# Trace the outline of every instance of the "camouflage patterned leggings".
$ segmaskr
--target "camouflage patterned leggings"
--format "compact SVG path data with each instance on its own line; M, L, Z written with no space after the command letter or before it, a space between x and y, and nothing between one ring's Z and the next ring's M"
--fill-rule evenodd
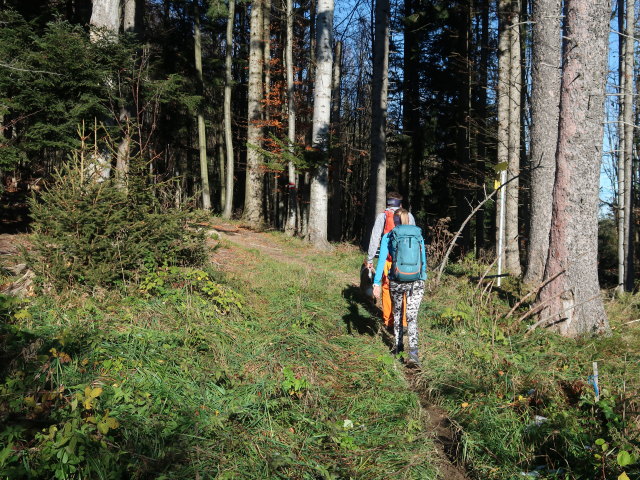
M418 312L424 293L424 281L420 280L413 282L396 282L391 279L390 286L390 292L392 299L394 323L395 345L395 351L400 352L404 350L403 339L402 312L403 297L406 293L406 312L407 326L409 341L409 349L415 351L418 347L418 331L417 322Z

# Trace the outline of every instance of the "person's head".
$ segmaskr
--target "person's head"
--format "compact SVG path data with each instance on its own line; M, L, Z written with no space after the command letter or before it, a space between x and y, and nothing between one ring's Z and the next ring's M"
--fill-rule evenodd
M397 192L388 192L387 197L387 207L401 207L403 198L403 196Z
M395 225L406 225L410 223L409 218L409 211L403 208L398 208L394 213L394 221Z

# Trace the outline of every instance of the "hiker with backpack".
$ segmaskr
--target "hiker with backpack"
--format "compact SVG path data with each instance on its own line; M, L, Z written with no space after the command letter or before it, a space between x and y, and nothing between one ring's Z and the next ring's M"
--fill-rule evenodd
M377 252L384 234L388 234L395 226L394 221L394 216L397 210L402 208L402 195L396 192L389 192L387 195L387 208L382 212L377 215L370 238L367 259L367 268L373 272L373 260ZM382 280L381 284L382 288L381 298L383 323L390 333L393 329L393 305L389 289L389 284L388 273L392 263L388 261L380 255L376 271L382 270ZM415 220L412 214L408 213L409 224L415 225ZM403 325L406 326L406 317L403 311ZM402 298L399 303L402 305Z
M394 353L398 354L404 351L402 316L402 300L404 295L406 304L407 331L409 339L409 351L407 361L408 366L419 366L418 345L418 331L417 320L419 307L424 294L426 276L426 251L421 229L414 225L409 224L409 211L402 209L397 209L394 215L394 228L382 237L380 249L380 260L388 256L392 265L389 271L389 284L393 305ZM381 294L382 269L377 269L373 284L374 297L379 298Z

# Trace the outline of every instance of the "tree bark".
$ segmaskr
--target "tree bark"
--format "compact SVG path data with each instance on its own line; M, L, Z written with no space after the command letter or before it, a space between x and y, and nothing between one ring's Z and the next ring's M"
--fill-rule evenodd
M521 97L520 24L520 0L512 0L510 7L509 38L509 98L508 143L508 169L507 176L509 180L513 179L507 186L506 194L505 231L505 267L513 276L521 276L521 267L519 251L519 214L520 134L521 116L520 101Z
M634 287L633 248L633 206L632 202L633 194L633 177L632 173L634 140L633 109L634 79L634 55L635 7L634 0L627 0L625 15L626 27L624 39L625 46L624 51L624 107L623 111L624 145L624 259L625 266L624 271L624 285L625 291L632 291Z
M263 15L264 11L263 0L252 0L251 8L250 35L249 81L248 92L248 109L247 156L245 202L243 219L252 226L259 226L263 221L262 197L263 193L263 173L260 165L261 161L261 155L258 149L262 147L263 127L262 121L263 109L263 79L264 39L263 30L264 22Z
M94 0L92 6L92 12L90 21L91 29L91 41L97 41L101 33L106 33L110 36L116 37L117 36L120 24L120 0Z
M509 102L510 66L509 4L509 0L498 0L499 31L498 36L498 68L497 91L497 165L502 169L507 168L509 159ZM503 216L503 202L498 200L496 204L496 223L499 227L496 231L496 254L499 258L504 259L504 229L500 220ZM501 172L502 184L506 180ZM500 198L504 197L505 193L501 192Z
M335 45L335 49L333 65L332 90L331 121L331 134L336 143L332 142L332 147L338 146L332 149L330 209L331 212L341 212L343 190L342 183L342 175L343 163L342 148L341 107L341 76L342 52L343 42L337 41ZM331 240L340 241L342 233L342 215L338 214L333 214L329 220L329 231Z
M333 28L333 15L334 5L333 0L319 0L316 24L317 34L317 54L312 133L312 145L318 156L318 161L311 180L309 215L309 239L314 246L320 249L327 249L329 245L327 239L328 202L328 160L331 94L333 52L332 46Z
M555 174L555 156L557 141L558 119L559 109L561 38L560 34L561 14L561 0L534 0L532 16L532 83L531 106L531 154L530 227L525 282L534 285L540 284L543 279L549 244L549 231L551 223L552 207L551 199Z
M198 132L198 141L202 195L202 208L205 210L211 210L211 197L209 181L206 133L204 114L204 85L202 63L201 34L200 27L199 0L194 0L194 43L195 65L197 76L197 86L198 92L201 97L201 102L198 108L197 118Z
M599 182L603 132L603 118L607 57L609 10L609 0L566 0L566 27L561 84L556 171L553 193L553 213L550 234L549 254L545 271L545 280L561 274L543 288L537 300L538 306L543 305L540 315L546 321L545 326L565 336L574 337L587 334L601 334L610 331L603 305L598 282L597 257Z
M389 46L389 21L390 7L389 0L376 0L375 9L375 35L373 43L373 65L371 106L372 110L371 131L371 151L370 174L369 206L368 221L372 228L376 214L384 210L386 203L386 136L387 114L388 70Z
M233 80L232 71L233 41L233 31L235 15L235 0L229 0L228 7L228 15L226 31L225 60L225 78L224 101L223 107L224 111L224 131L226 158L226 186L223 216L228 219L232 217L233 201L234 177L234 153L232 131L232 124L231 101Z
M296 138L296 107L294 93L294 73L293 50L294 35L293 30L293 0L286 0L286 38L285 53L287 92L288 118L288 131L287 135L290 153L293 155ZM287 216L285 227L285 233L291 237L296 233L297 215L298 176L293 161L288 161Z

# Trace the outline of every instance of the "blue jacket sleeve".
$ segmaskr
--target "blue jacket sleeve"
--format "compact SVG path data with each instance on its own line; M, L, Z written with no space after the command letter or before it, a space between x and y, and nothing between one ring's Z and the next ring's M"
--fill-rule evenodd
M422 246L422 250L421 254L422 258L422 268L421 277L419 277L423 280L427 280L427 269L426 250L426 246L423 238Z
M376 272L373 283L375 285L380 285L385 263L388 255L388 246L389 232L383 236L381 241L380 248L379 257L377 265Z

